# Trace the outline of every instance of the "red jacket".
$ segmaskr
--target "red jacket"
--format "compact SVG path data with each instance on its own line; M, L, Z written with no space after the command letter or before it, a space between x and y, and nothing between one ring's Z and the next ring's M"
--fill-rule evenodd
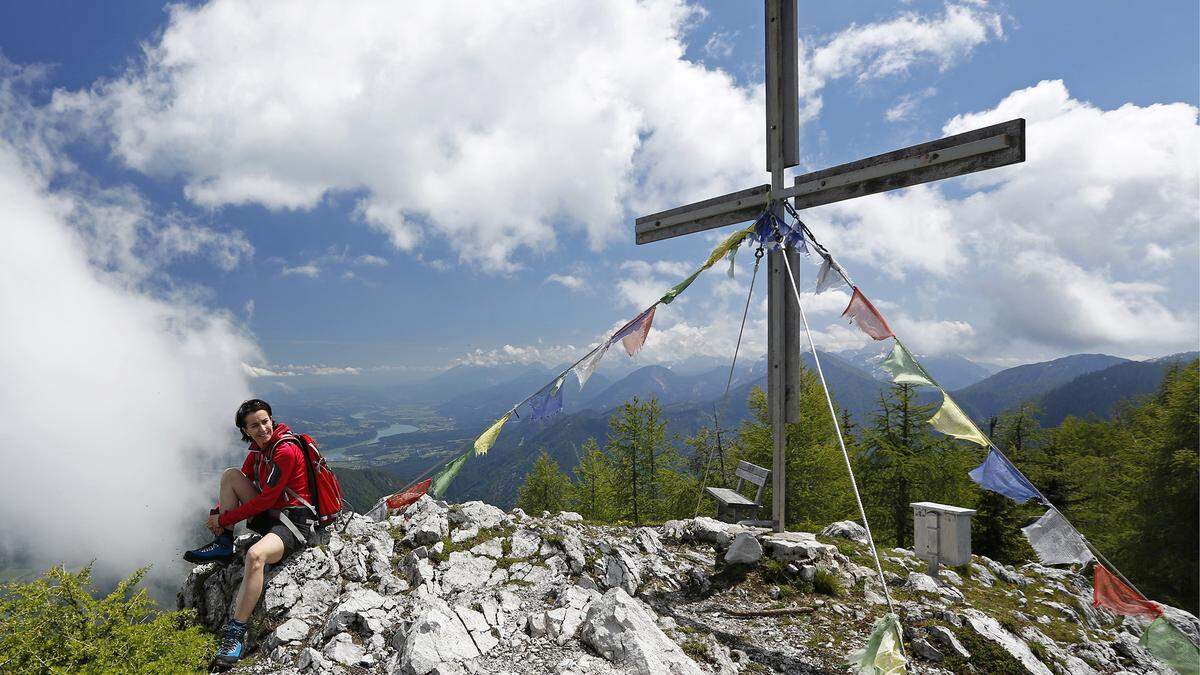
M308 485L306 462L301 447L294 441L288 440L275 445L273 453L269 449L283 436L291 434L291 430L286 424L276 423L266 450L261 449L252 441L241 471L261 490L258 495L246 502L221 514L219 518L220 526L228 528L241 521L272 509L279 510L303 505L284 490L287 488L312 504L311 492Z

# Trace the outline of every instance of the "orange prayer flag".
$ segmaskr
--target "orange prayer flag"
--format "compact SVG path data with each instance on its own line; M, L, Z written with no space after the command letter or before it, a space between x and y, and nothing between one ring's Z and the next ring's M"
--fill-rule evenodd
M1163 610L1155 603L1146 599L1137 592L1130 588L1105 568L1097 562L1094 568L1093 606L1102 606L1118 614L1153 619L1163 614Z
M853 289L852 297L842 316L849 316L861 330L875 340L882 340L894 336L887 322L860 290L856 285Z

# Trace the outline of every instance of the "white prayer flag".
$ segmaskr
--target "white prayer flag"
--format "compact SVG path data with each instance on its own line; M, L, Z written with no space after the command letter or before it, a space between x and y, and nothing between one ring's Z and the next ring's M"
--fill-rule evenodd
M1051 508L1039 519L1022 530L1034 550L1045 565L1079 563L1084 564L1093 559L1093 555L1078 533L1056 509Z
M582 389L597 367L600 361L606 353L611 343L606 340L575 366L573 370L579 382L580 389Z

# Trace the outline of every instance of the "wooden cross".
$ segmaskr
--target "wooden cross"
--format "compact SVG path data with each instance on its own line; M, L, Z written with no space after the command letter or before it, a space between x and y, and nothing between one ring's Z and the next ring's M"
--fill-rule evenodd
M799 164L798 82L796 0L765 0L766 119L766 167L771 175L771 183L637 218L634 237L638 245L752 220L769 207L782 221L785 199L791 199L798 210L1025 161L1024 119L1017 119L795 177L791 187L784 187L784 170ZM775 531L783 531L786 520L785 423L799 422L800 327L799 309L789 287L784 255L794 270L799 265L796 251L775 250L768 256L768 397L773 439L772 489L772 514Z

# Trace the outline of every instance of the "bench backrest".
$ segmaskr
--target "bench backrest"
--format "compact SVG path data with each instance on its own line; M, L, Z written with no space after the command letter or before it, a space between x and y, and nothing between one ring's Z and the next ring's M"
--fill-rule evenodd
M760 487L765 484L771 471L745 461L740 461L736 470L735 475L739 480L743 479Z
M764 468L745 461L740 461L736 470L735 474L738 479L736 490L740 493L743 485L743 481L750 482L758 487L754 500L755 504L761 504L763 494L765 485L770 475L770 470Z

